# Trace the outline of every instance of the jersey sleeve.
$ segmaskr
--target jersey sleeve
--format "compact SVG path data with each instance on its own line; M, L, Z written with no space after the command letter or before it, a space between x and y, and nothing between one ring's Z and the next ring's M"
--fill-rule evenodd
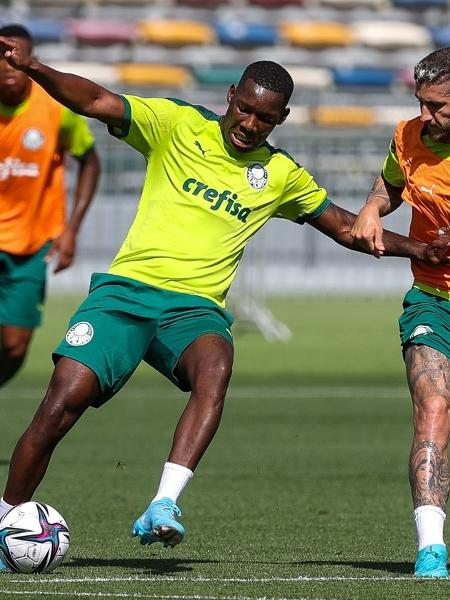
M143 98L135 96L124 95L122 97L125 107L124 125L121 131L115 128L109 128L109 132L125 142L147 157L153 149L162 143L177 121L182 118L183 108L172 100L160 98Z
M67 151L76 158L80 158L89 150L94 146L95 139L86 119L65 107L63 107L59 137L59 143L60 147Z
M330 203L327 197L327 191L318 185L310 174L304 168L297 166L290 171L281 201L274 216L287 219L302 224L310 219L317 218L327 208Z
M396 153L395 144L394 140L392 138L389 148L388 154L384 162L382 170L382 174L386 182L396 187L403 187L405 183L403 173L399 164L398 158Z

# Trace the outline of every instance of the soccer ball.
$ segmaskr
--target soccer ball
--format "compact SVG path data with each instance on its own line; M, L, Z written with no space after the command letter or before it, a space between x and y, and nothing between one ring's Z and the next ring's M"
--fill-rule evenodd
M17 505L7 512L0 521L0 555L4 563L13 571L23 573L48 573L61 564L69 548L70 536L68 527L62 516L51 506L41 503L31 501Z

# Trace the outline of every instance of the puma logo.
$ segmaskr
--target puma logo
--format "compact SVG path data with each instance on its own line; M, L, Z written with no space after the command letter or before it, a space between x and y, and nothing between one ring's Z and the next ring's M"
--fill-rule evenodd
M420 186L420 191L423 191L429 194L430 194L431 198L435 199L434 198L434 194L435 184L432 184L431 188L428 188L424 186Z
M201 145L199 141L197 139L194 143L194 144L201 152L204 158L206 153L207 152L210 150L204 150Z

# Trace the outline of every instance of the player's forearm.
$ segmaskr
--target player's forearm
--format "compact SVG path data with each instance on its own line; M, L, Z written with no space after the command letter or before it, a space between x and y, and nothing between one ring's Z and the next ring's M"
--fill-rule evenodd
M332 203L318 218L310 222L312 226L333 239L339 244L349 249L371 255L376 255L366 247L357 239L351 233L357 218L355 214ZM416 260L424 260L424 252L427 245L397 233L392 232L384 229L382 241L385 249L384 254L390 256L404 257Z
M101 86L85 78L76 75L58 71L42 63L35 59L33 59L24 71L27 75L43 87L55 99L75 112L90 117L99 118L99 113L98 106L99 102L104 95L110 92Z
M384 256L399 257L408 258L414 260L424 260L424 252L428 245L389 230L383 230ZM349 249L372 255L374 254L361 245L350 233L351 228L342 230L336 238L334 238L337 243Z
M381 217L389 214L398 208L402 202L401 193L401 188L396 188L390 185L384 180L382 176L377 176L367 197L365 205L361 211L369 211Z
M68 222L68 228L76 234L93 199L98 183L100 172L100 162L95 148L92 148L80 162L79 171L74 193L74 200L73 209Z

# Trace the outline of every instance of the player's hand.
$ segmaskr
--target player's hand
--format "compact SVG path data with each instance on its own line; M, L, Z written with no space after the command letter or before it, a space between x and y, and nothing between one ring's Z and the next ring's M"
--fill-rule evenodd
M361 247L368 251L376 257L379 258L384 255L385 249L383 242L383 229L380 217L377 209L366 205L361 209L357 218L351 230L351 234L358 244Z
M424 248L422 260L428 264L435 265L450 264L450 237L446 235L441 235Z
M10 66L18 70L25 70L31 65L32 58L21 46L16 40L6 37L0 36L0 58L4 57Z
M59 237L54 240L48 253L46 259L47 262L51 262L55 257L57 261L53 272L57 273L69 267L73 263L76 247L76 235L71 229L66 229Z

